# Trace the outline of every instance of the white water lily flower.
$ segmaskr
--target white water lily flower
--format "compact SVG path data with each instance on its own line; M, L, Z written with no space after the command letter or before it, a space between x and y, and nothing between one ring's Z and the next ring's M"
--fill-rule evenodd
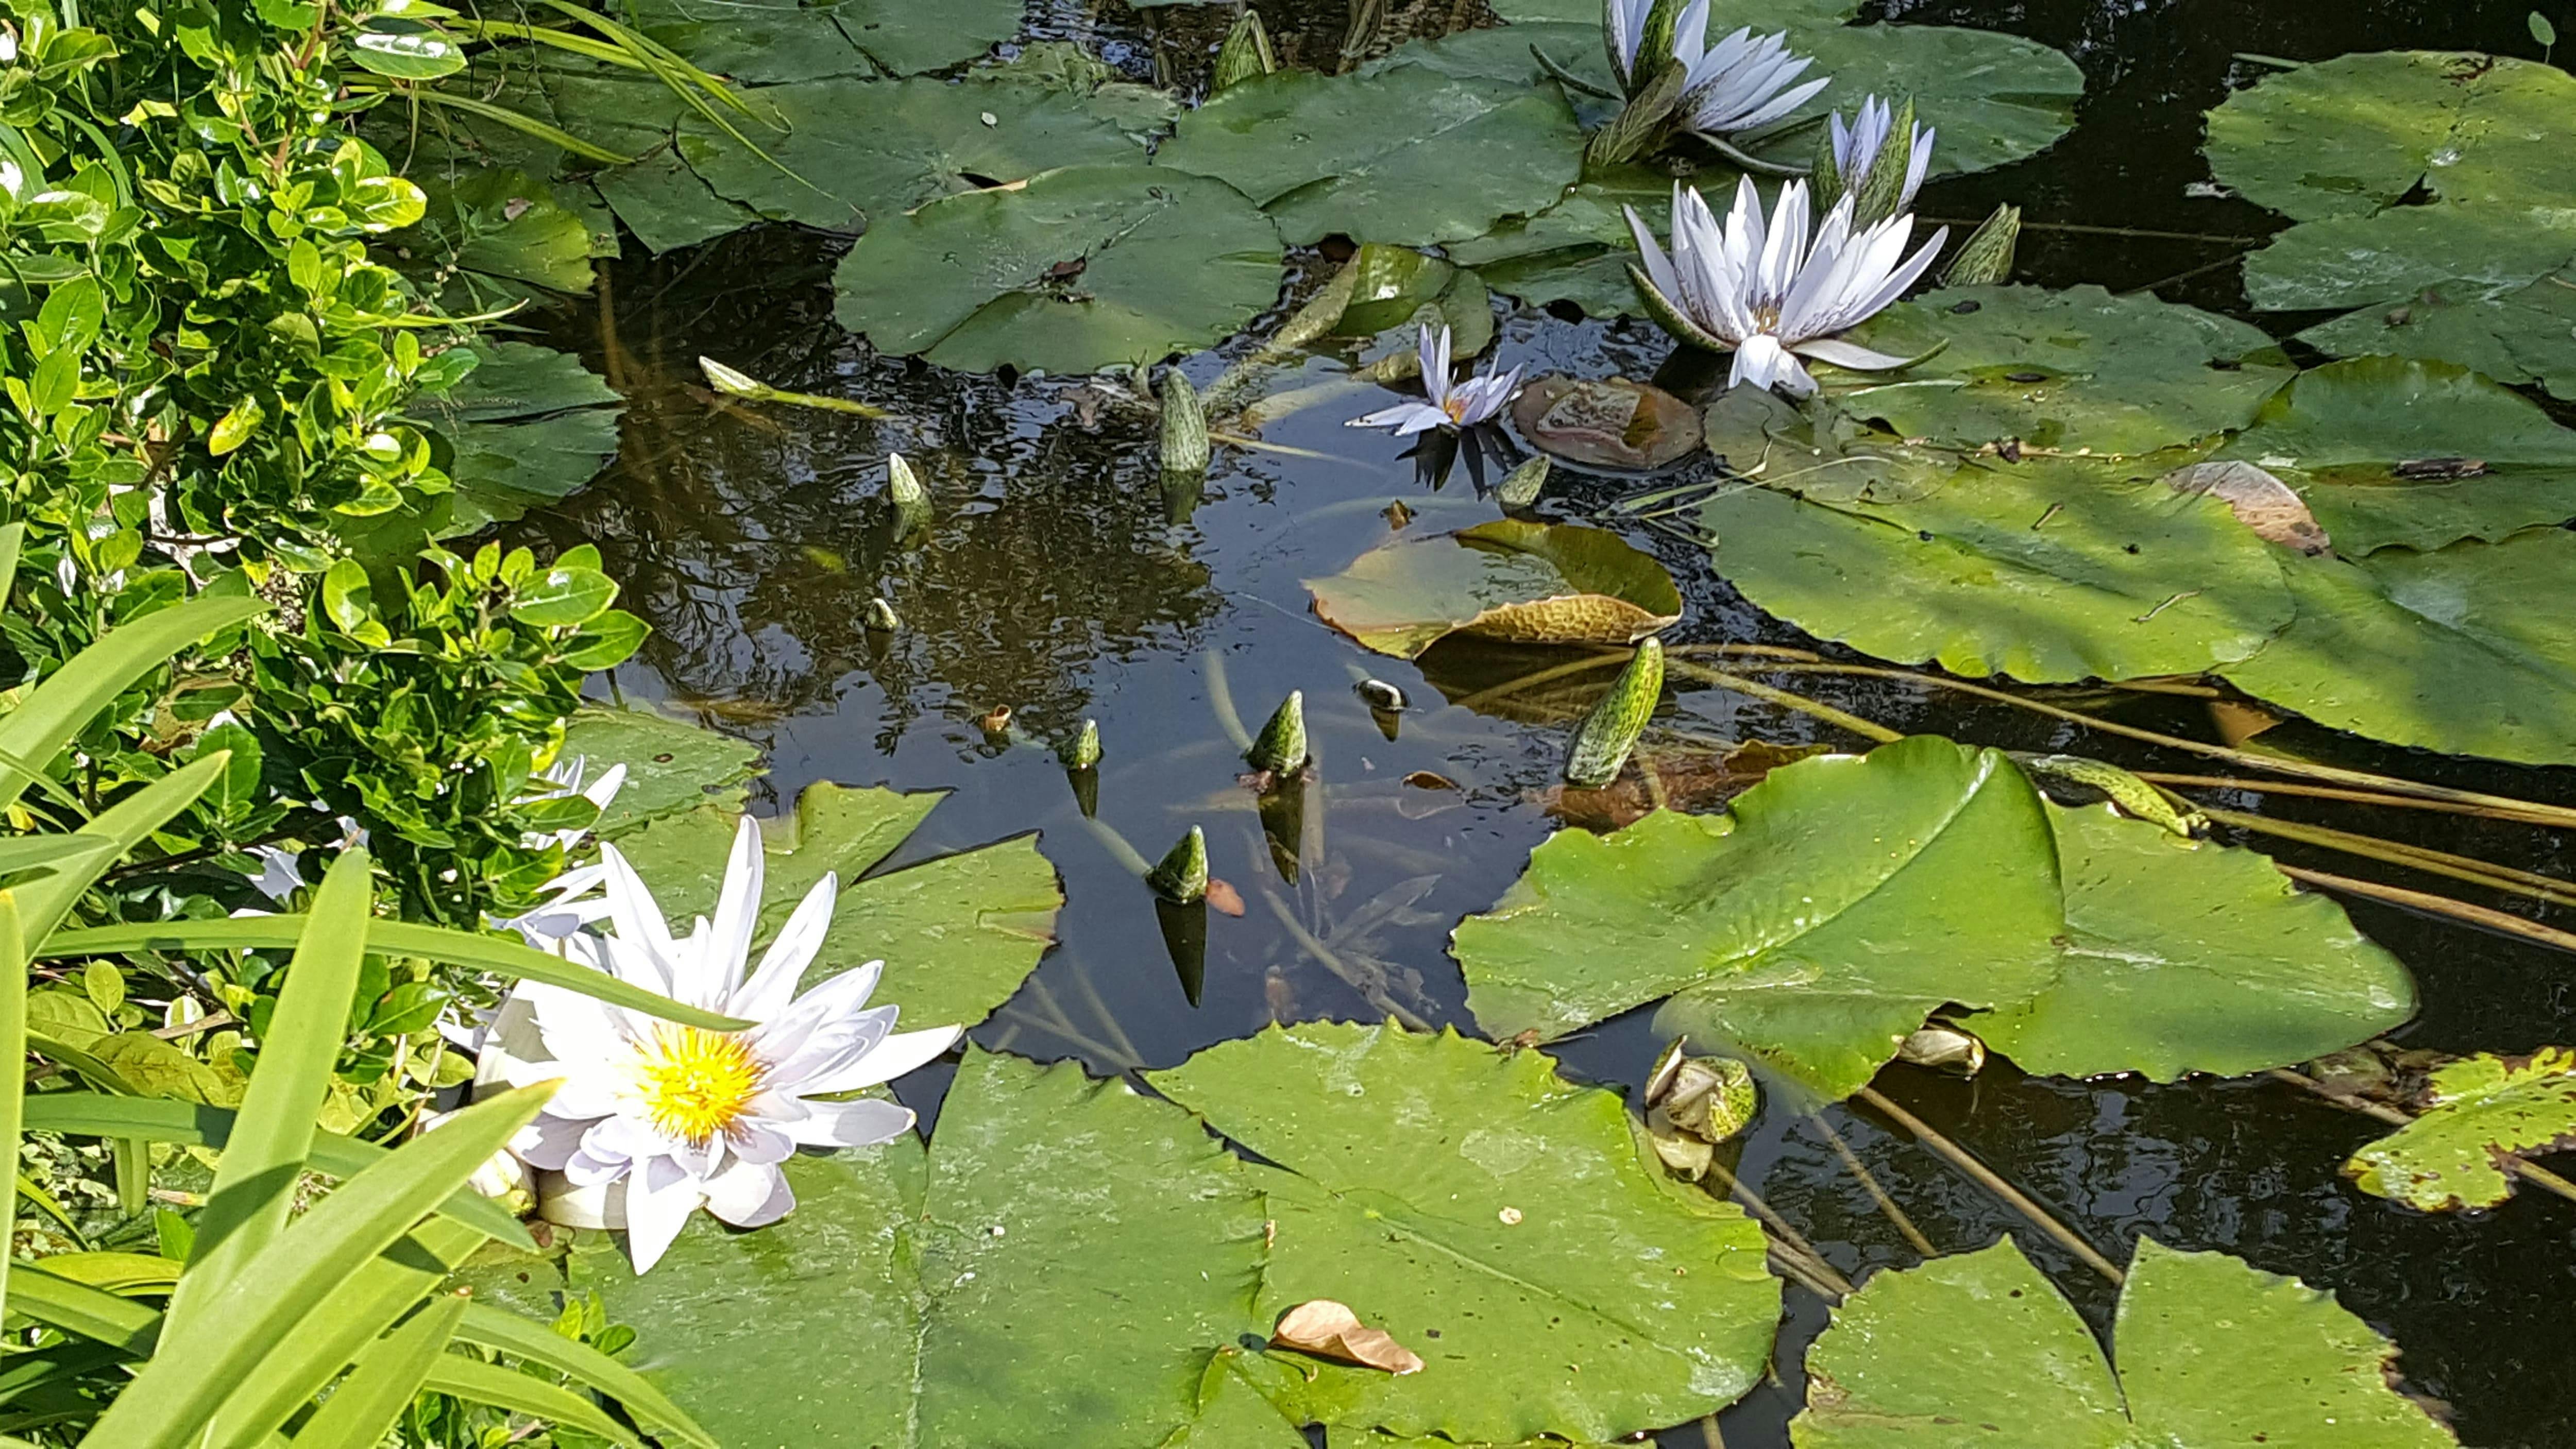
M1887 142L1896 117L1893 107L1876 95L1866 97L1848 128L1838 110L1828 117L1832 153L1845 193L1856 194L1865 189L1875 162ZM1909 208L1926 174L1937 131L1915 122L1912 128L1907 173L1891 211L1904 212Z
M649 891L614 846L602 846L613 932L602 938L576 937L575 959L587 959L627 983L755 1024L735 1034L678 1025L540 982L520 985L550 1061L513 1061L505 1074L514 1085L562 1078L554 1097L512 1146L524 1160L586 1188L622 1181L631 1255L638 1272L651 1268L701 1204L736 1227L758 1227L791 1210L795 1198L778 1166L799 1146L858 1147L887 1141L911 1129L914 1114L889 1100L817 1100L886 1082L938 1057L960 1036L958 1026L895 1034L896 1007L866 1008L884 963L870 962L796 996L797 981L823 944L838 890L829 874L801 902L754 969L747 970L762 894L763 852L757 825L746 817L738 833L712 921L701 917L688 937L675 939Z
M1516 367L1503 374L1471 378L1453 385L1450 381L1452 329L1443 324L1435 334L1427 324L1421 331L1417 350L1428 403L1408 402L1347 421L1346 426L1391 428L1400 437L1437 428L1460 430L1486 421L1499 413L1517 387L1521 369Z
M1827 77L1792 85L1814 62L1787 49L1785 31L1755 38L1749 27L1740 28L1711 47L1706 44L1709 0L1690 0L1674 21L1668 57L1641 57L1657 0L1609 0L1605 8L1606 37L1612 63L1623 89L1632 96L1645 88L1668 59L1684 72L1677 112L1693 130L1714 136L1751 129L1782 119L1826 87Z
M1919 280L1948 236L1945 226L1909 259L1903 253L1915 220L1905 213L1854 233L1854 197L1844 196L1810 237L1811 209L1803 181L1785 184L1767 227L1752 179L1744 178L1723 229L1697 191L1676 184L1669 258L1632 207L1625 212L1640 252L1639 276L1658 321L1689 343L1734 354L1728 386L1748 381L1804 398L1818 390L1801 357L1856 371L1885 371L1908 363L1835 338L1883 309Z

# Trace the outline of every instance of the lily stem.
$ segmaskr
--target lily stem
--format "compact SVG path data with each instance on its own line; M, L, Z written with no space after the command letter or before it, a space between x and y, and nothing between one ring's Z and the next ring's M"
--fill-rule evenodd
M2296 880L2325 889L2362 896L2430 914L2445 916L2506 935L2511 935L2565 951L2576 952L2576 934L2544 926L2509 913L2429 893L2274 862L2276 869Z
M1807 1114L1806 1120L1819 1131L1875 1202L1881 1212L1917 1252L1927 1259L1938 1256L1938 1251L1927 1237L1876 1180L1858 1156L1820 1111Z
M2449 813L2505 822L2547 826L2560 824L2547 814L2518 810L2508 810L2378 792L2244 778L2138 771L2139 778L2160 785L2193 790L2228 790L2334 800L2387 807Z
M1722 1164L1712 1163L1709 1172L1719 1180L1726 1192L1770 1231L1769 1252L1786 1272L1823 1298L1848 1298L1855 1290L1854 1286L1827 1262L1807 1239Z
M2576 905L2576 890L2546 876L2444 852L2337 829L2204 806L2199 811L2212 822L2401 866L2559 905Z
M2124 1273L2077 1234L1963 1148L1873 1088L1863 1086L1856 1097L1881 1112L1960 1169L2010 1207L2014 1208L2114 1285L2125 1283Z

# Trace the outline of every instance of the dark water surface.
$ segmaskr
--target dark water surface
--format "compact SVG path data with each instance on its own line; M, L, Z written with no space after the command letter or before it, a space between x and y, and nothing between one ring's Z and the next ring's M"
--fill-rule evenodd
M1145 420L1075 393L1076 380L967 378L873 355L830 320L835 239L779 227L611 270L598 304L559 331L630 397L621 459L582 496L519 527L558 546L592 541L656 633L615 686L767 747L771 811L817 779L955 791L895 864L1036 829L1067 890L1058 946L979 1042L1104 1071L1164 1064L1276 1021L1406 1014L1472 1031L1446 930L1494 901L1555 824L1546 801L1570 728L1606 674L1461 708L1448 702L1551 661L1431 656L1422 668L1367 654L1314 619L1300 579L1335 572L1387 532L1382 503L1403 497L1430 529L1494 517L1462 479L1429 492L1393 440L1340 425L1388 398L1361 386L1267 427L1266 440L1304 453L1222 449L1196 512L1168 523ZM2256 1081L2150 1084L2025 1078L2000 1062L1972 1081L1891 1067L1879 1089L1983 1158L2117 1260L2141 1232L2178 1248L2223 1250L2326 1289L2401 1344L2408 1388L2451 1404L2464 1443L2530 1447L2576 1442L2576 1204L2529 1192L2489 1215L2422 1216L2361 1194L2336 1179L2343 1156L2381 1129L2287 1087ZM2090 79L2078 129L2032 161L1927 189L1924 215L1972 222L2004 198L2027 208L2021 279L2139 289L2242 315L2232 256L2281 222L2241 200L2196 196L2202 113L2261 72L2239 52L2305 59L2396 46L2531 52L2524 0L2449 5L2390 0L1887 0L1885 18L2010 30L2068 50ZM2364 901L2354 919L2414 969L2425 1007L2399 1040L2444 1051L2523 1050L2576 1037L2576 958ZM1084 822L1052 756L990 739L975 721L999 705L1038 740L1096 716L1106 745L1097 815L1151 857L1196 822L1248 913L1209 916L1202 994L1188 1000L1146 891ZM1847 1275L1915 1259L1811 1120L1775 1099L1743 1148L1742 1176ZM2106 1329L2107 1287L1972 1181L1867 1108L1831 1108L1825 1119L1945 1253L2010 1233ZM1296 882L1274 865L1210 697L1220 667L1248 724L1302 688L1320 760ZM2077 749L2137 767L2197 771L2200 762L1907 684L1809 676L1796 686L1894 727L2013 747ZM2242 796L2224 804L2378 832L2563 876L2566 844L2550 832L2431 814L2396 819L2321 802ZM1524 310L1503 321L1499 357L1537 372L1647 376L1671 349L1649 326L1568 321ZM1856 743L1799 715L1677 679L1649 742L1676 777L1689 773L1689 737ZM2333 761L2573 804L2576 776L2415 757L2291 726L2268 737ZM1638 528L1683 582L1690 609L1672 641L1812 644L1710 578L1704 553ZM1728 1446L1783 1446L1822 1302L1793 1287L1777 1379L1721 1419ZM778 384L891 406L888 422L722 402L694 385L701 353ZM1122 4L1042 0L1035 24L1150 75L1156 41ZM1657 1048L1639 1015L1562 1045L1569 1072L1633 1089ZM888 449L911 458L938 505L935 534L910 551L889 546L880 498ZM2216 738L2200 700L2097 696L2085 705L2167 733ZM1321 48L1342 24L1339 0L1261 5L1278 31ZM1163 61L1186 81L1223 14L1175 11ZM1416 704L1390 742L1349 690L1365 674L1397 683ZM1561 473L1551 510L1570 515L1634 485ZM2248 839L2297 864L2427 886L2369 863ZM865 602L884 594L909 626L883 647L860 627ZM1318 357L1275 388L1346 386L1343 361ZM1186 365L1203 388L1228 358L1206 353ZM1456 780L1456 793L1405 785L1415 770ZM1331 265L1306 255L1290 303Z

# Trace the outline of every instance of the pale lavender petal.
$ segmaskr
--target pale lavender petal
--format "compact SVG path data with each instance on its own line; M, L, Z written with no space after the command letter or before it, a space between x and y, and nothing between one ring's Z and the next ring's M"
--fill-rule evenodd
M752 1021L768 1021L788 1004L807 967L817 955L830 927L837 895L837 874L828 872L805 896L765 953L750 981L723 1009L729 1014Z
M801 1145L840 1148L863 1147L889 1141L911 1130L916 1118L912 1112L894 1103L877 1100L862 1100L843 1103L808 1103L812 1115L788 1129Z

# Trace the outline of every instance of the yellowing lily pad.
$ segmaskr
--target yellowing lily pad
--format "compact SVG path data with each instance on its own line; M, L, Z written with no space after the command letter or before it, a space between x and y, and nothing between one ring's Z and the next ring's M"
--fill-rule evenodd
M1453 633L1526 644L1629 644L1677 622L1682 606L1678 589L1659 563L1605 530L1570 524L1539 524L1506 519L1449 534L1395 541L1366 553L1342 574L1307 581L1317 615L1370 650L1411 659Z
M1665 390L1622 378L1583 380L1558 375L1533 379L1521 389L1511 410L1514 426L1534 447L1579 466L1637 471L1660 468L1697 450L1704 435L1699 413Z
M2522 1059L2480 1054L2446 1065L2431 1074L2428 1109L2412 1123L2363 1147L2346 1163L2345 1172L2364 1190L2426 1211L2494 1207L2512 1194L2515 1183L2500 1161L2504 1153L2561 1150L2576 1143L2576 1051L2550 1046Z

